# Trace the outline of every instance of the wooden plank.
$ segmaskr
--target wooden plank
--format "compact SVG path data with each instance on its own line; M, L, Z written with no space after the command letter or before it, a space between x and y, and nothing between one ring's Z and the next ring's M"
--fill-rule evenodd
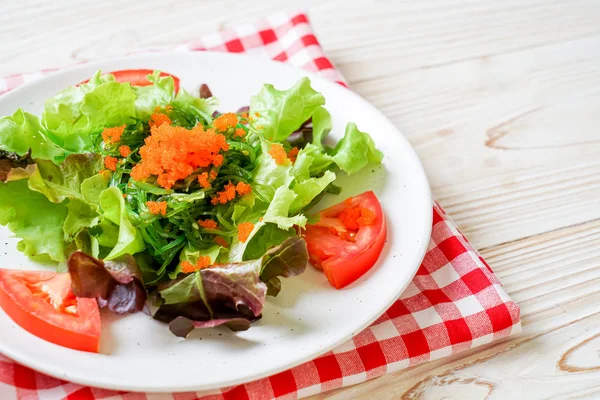
M414 145L424 164L435 196L478 248L487 247L583 222L600 217L600 162L597 156L600 145L597 133L600 117L596 111L600 106L600 60L597 56L600 35L566 42L433 68L417 70L355 85L356 89L390 117Z
M315 397L340 400L369 398L388 399L468 398L473 399L495 398L592 398L600 389L600 311L597 306L600 301L600 221L595 221L484 250L483 254L494 266L505 287L522 308L523 333L509 340L481 347L459 355L381 377L364 384Z

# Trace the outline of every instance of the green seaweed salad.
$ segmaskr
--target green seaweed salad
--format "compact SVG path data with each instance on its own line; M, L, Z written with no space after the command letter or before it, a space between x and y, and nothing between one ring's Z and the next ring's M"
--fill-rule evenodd
M98 298L99 305L118 313L141 311L149 293L156 298L154 318L171 323L171 330L182 337L195 328L223 325L241 331L261 316L267 294L276 296L281 288L280 278L301 274L307 266L307 250L300 232L312 220L307 211L327 193L337 194L336 171L352 174L383 158L369 135L348 122L343 138L333 146L323 144L333 125L323 96L312 88L308 77L284 91L267 84L238 113L218 113L218 101L204 85L201 97L176 88L173 77L155 72L148 76L149 85L138 86L116 81L114 75L97 72L88 82L67 88L45 102L41 118L19 109L13 115L0 118L0 221L20 239L18 249L35 260L55 262L72 276L72 290L77 296Z

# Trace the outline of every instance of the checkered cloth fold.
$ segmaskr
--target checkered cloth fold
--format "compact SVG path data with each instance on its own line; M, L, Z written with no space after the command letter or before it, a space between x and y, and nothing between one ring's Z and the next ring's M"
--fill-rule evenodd
M299 398L354 384L425 362L437 359L503 338L520 331L520 312L518 307L509 297L491 269L439 206L435 204L433 210L433 230L426 255L414 279L400 298L374 323L351 340L326 354L296 367L264 379L207 393L189 393L154 395L135 393L124 393L82 386L46 376L14 362L0 355L0 398L92 400L99 399L172 399L176 400L285 399ZM289 63L342 84L343 78L323 52L305 13L277 13L255 24L237 26L179 45L174 51L195 51L206 50L253 54ZM11 76L0 80L0 94L53 71L45 70L38 73Z

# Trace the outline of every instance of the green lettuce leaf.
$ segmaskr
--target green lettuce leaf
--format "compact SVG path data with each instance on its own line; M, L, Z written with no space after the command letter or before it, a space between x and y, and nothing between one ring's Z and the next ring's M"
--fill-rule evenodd
M98 154L70 154L60 166L45 160L40 160L36 161L37 167L29 179L29 189L42 193L51 201L55 203L63 202L66 199L78 199L85 202L81 186L84 181L98 174L102 166L102 157Z
M127 254L132 255L145 250L145 243L141 234L132 224L128 217L128 212L122 194L118 188L113 186L101 192L99 198L104 218L119 227L118 239L116 244L109 254L104 259L111 260Z
M84 229L97 226L100 222L100 193L108 187L109 179L107 175L97 174L83 180L80 186L80 196L71 197L66 205L68 210L68 214L63 226L66 241L68 242L79 236ZM98 230L104 233L94 237L94 243L100 244L106 247L113 247L117 244L118 228L119 227L105 220L103 226ZM80 181L81 178L76 177L75 180ZM98 256L95 250L93 255Z
M152 85L142 86L133 86L132 89L136 97L134 101L137 119L148 120L155 111L156 107L163 106L170 103L174 97L174 79L170 76L160 77L160 71L154 71L153 73L148 75L148 80L153 83Z
M31 157L37 159L50 160L54 162L58 162L63 159L66 153L64 149L56 145L52 140L47 137L47 133L40 123L39 118L20 109L12 115L0 118L0 149L8 152L15 153L22 156L30 152Z
M25 179L0 184L0 224L8 227L17 237L23 239L19 242L18 249L30 257L45 255L55 261L65 261L65 246L62 227L67 214L67 208L63 205L50 202L43 194L30 190Z
M280 244L287 239L297 235L295 229L281 230L276 224L268 223L263 226L249 241L244 254L244 258L247 260L257 259L263 256L269 248Z
M46 101L42 118L42 125L48 129L53 140L60 146L74 153L82 153L91 150L95 136L106 127L117 126L133 122L136 115L135 101L136 97L129 83L121 83L114 81L114 77L110 74L102 75L99 70L87 83L69 87L62 91L52 98Z
M348 123L344 136L335 147L331 154L335 162L339 168L348 174L356 173L370 163L382 163L383 155L376 147L374 142L368 134L360 131L354 123Z
M133 122L136 116L136 109L135 105L136 97L129 83L108 82L99 86L95 89L85 95L81 104L80 109L82 117L78 122L77 128L84 128L83 132L97 132L102 130L106 127L119 126L124 124L128 124ZM87 122L85 125L83 121Z
M65 237L65 241L69 242L75 238L81 232L85 229L97 225L100 219L97 207L79 199L71 199L66 205L68 212L63 225L63 229Z
M313 137L312 143L316 145L322 145L323 141L327 136L332 129L332 121L330 113L323 107L317 107L314 111L312 115Z
M298 183L293 186L293 191L296 195L290 207L289 212L295 213L301 210L307 206L320 194L326 189L328 185L336 180L336 174L330 171L326 171L322 177L316 178L310 178Z
M108 175L102 174L98 174L90 177L84 180L81 184L81 193L83 197L87 203L97 205L95 206L100 206L100 195L104 190L108 188L109 180Z
M306 217L303 215L288 216L290 212L290 208L297 198L297 194L293 191L285 187L279 187L276 191L274 196L268 208L263 217L263 222L276 224L281 230L287 230L291 228L295 225L304 228L306 224Z
M254 224L254 228L247 238L245 242L240 242L236 235L233 239L229 250L228 257L228 262L240 262L250 259L250 255L254 256L261 256L260 249L262 247L275 245L281 242L263 241L257 239L258 243L252 239L267 226L272 224L276 226L281 230L286 231L296 225L302 227L306 226L307 218L301 214L289 216L289 210L292 203L296 197L295 193L289 189L284 187L279 187L276 191L275 195L270 203L266 203L257 201L251 211L244 214L243 221L238 221L238 224L242 222L250 222ZM248 251L250 245L259 247ZM288 235L279 235L282 237Z
M296 163L299 159L303 159L305 157L310 159L309 172L309 176L317 176L330 169L335 166L333 157L326 153L326 150L321 146L313 144L307 144L304 148L299 151Z
M257 168L253 171L254 177L254 189L261 195L264 200L271 201L275 194L275 190L280 187L289 187L295 177L291 174L292 164L289 162L283 165L279 165L269 153L270 143L264 140L261 145L262 151L257 160Z
M253 96L250 103L251 129L267 140L279 142L284 140L310 118L317 107L326 103L324 97L313 89L308 78L304 77L288 90L279 91L269 84L265 84L258 95Z

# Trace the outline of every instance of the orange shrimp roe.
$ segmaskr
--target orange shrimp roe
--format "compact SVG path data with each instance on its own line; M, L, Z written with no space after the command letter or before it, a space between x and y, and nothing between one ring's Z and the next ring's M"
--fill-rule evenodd
M209 174L209 178L212 180L215 180L217 178L218 174L219 173L215 170L211 170Z
M115 157L110 156L106 156L104 160L104 164L107 169L113 171L113 172L116 171L117 163L118 163L118 159Z
M127 157L131 154L131 150L129 146L125 145L121 145L119 148L119 152L122 157Z
M249 118L249 112L245 111L246 112L242 112L241 115L242 118L247 119Z
M234 137L245 137L247 133L243 128L238 128L235 130Z
M225 204L230 201L234 199L236 195L236 186L230 182L225 185L222 191L216 193L215 197L212 198L211 203L214 205L221 204Z
M197 221L198 225L204 228L211 229L218 229L218 225L216 221L210 219L207 219L203 220L199 220Z
M150 127L156 126L160 126L164 124L170 125L172 122L170 118L165 114L161 113L156 113L152 114L148 123Z
M202 172L198 177L198 181L202 188L203 188L207 189L212 187L212 186L209 180L209 174L206 172Z
M238 183L236 186L236 190L238 194L238 195L243 196L252 192L251 186L243 182L238 182Z
M339 218L344 226L349 230L354 231L358 231L360 226L371 225L374 223L376 218L374 213L370 210L365 208L357 207L353 207L344 209L339 216Z
M202 269L208 268L211 264L211 260L209 256L200 256L196 262L196 264L193 264L187 261L183 261L181 264L181 271L184 273L190 273L198 271Z
M239 121L237 115L234 113L225 113L220 116L213 121L212 125L217 131L221 132L225 132L231 128L233 128L237 125Z
M167 112L171 112L173 110L173 106L169 104L170 105L166 105L165 108L165 109Z
M167 203L163 201L164 202L160 202L148 201L145 203L149 210L151 214L156 215L161 215L165 216L167 211Z
M225 248L228 248L229 246L228 242L222 237L220 236L216 236L214 240L215 243Z
M199 168L205 168L211 165L218 166L222 164L224 157L220 152L229 150L229 146L224 135L216 133L213 129L206 130L200 125L190 129L163 124L163 125L151 127L151 135L145 139L145 145L140 148L141 161L132 168L131 177L136 180L142 180L152 176L157 176L157 182L162 188L170 189L178 180L186 178Z
M285 151L282 145L281 144L273 143L269 149L269 153L278 165L284 165L287 159L287 156Z
M101 135L105 144L114 144L119 142L124 131L126 127L125 123L124 125L115 127L107 128L104 129Z
M299 151L298 147L293 147L287 154L287 156L291 161L293 163L295 162L298 155Z
M254 228L254 224L250 222L243 222L238 225L238 240L243 243L247 240L250 234L253 230Z

